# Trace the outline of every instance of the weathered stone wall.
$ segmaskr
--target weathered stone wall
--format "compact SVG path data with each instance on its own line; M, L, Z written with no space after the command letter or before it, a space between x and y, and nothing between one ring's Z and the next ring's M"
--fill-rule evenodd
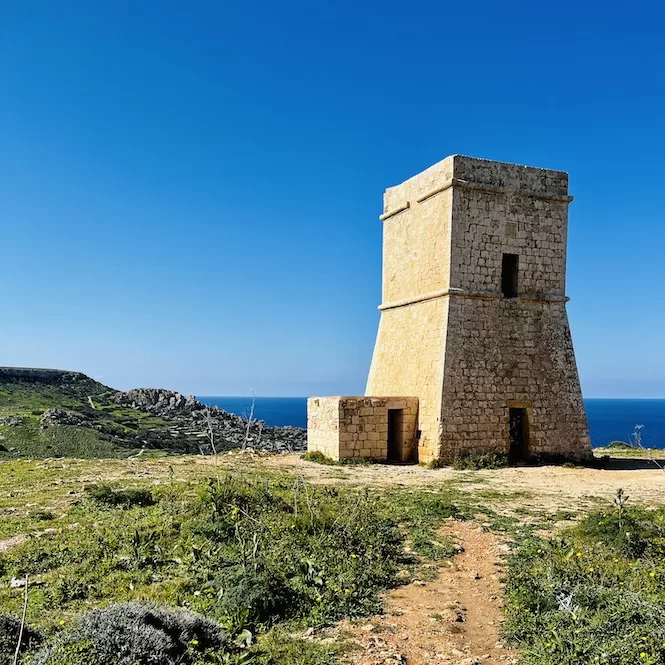
M509 407L526 408L529 417L529 454L546 453L577 456L589 451L589 438L565 306L565 275L568 197L568 175L560 172L453 155L396 187L388 188L384 197L384 274L382 314L367 387L367 395L403 393L420 397L420 460L450 456L456 451L508 451L509 442ZM505 299L501 292L502 254L519 255L518 298Z
M444 425L437 457L448 458L460 451L477 453L509 451L509 407L521 407L527 409L529 428L528 454L576 456L589 448L585 414L564 304L501 299L493 300L462 298L451 298L441 420Z
M455 177L465 182L454 188L451 254L451 289L441 418L443 432L438 456L446 456L457 450L509 452L509 407L526 408L529 416L529 454L576 454L589 448L587 426L565 306L565 272L568 198L567 189L568 178L566 173L460 158L456 160ZM504 299L500 291L503 252L519 255L518 298Z
M559 192L567 187L556 187L550 198L545 194L524 193L518 189L523 183L516 178L509 180L505 177L500 180L509 183L503 191L454 187L453 224L451 251L451 287L473 291L486 291L500 296L502 253L510 253L519 255L519 292L522 297L555 296L564 297L565 291L566 236L569 198ZM546 171L555 175L544 177L546 181L567 182L567 175ZM490 178L485 174L485 180L499 180Z
M418 459L425 460L436 457L439 449L441 434L440 426L445 338L447 328L448 300L440 298L422 302L406 307L398 307L387 310L382 313L366 391L367 395L376 396L400 394L419 396L419 427L421 433L418 445Z
M307 425L307 451L318 451L335 460L340 460L339 413L339 397L309 397L307 405L308 420Z
M452 188L429 197L435 184L429 185L435 174L431 173L424 181L407 181L404 186L388 189L384 198L383 233L383 273L382 302L387 305L407 299L417 298L448 288L450 275L451 218L453 202ZM447 168L442 170L440 176L449 179L450 175Z
M366 389L366 395L416 395L420 400L418 459L427 460L437 456L441 435L441 408L445 338L447 329L448 301L437 296L449 288L450 270L453 192L451 188L439 192L441 185L450 184L453 173L454 158L450 157L399 186L387 189L384 197L383 232L383 271L382 314ZM410 306L402 306L406 300Z
M402 428L403 449L401 461L405 461L411 457L416 438L416 426L418 414L418 399L410 397L388 396L384 397L316 397L308 399L308 451L318 451L335 460L350 458L386 460L388 451L388 410L399 409L403 413Z

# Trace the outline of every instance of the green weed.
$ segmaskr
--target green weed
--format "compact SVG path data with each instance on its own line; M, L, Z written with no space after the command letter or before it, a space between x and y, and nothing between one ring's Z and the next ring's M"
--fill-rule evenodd
M154 505L155 500L151 491L141 488L127 488L115 489L107 484L99 484L86 488L87 495L97 504L101 506L128 508L139 506L149 506Z
M484 453L480 454L466 453L457 453L453 458L453 468L460 470L500 469L508 466L508 455L501 453Z
M665 663L665 537L665 508L649 511L637 507L627 508L624 504L595 512L550 540L525 536L511 556L507 586L507 633L523 650L525 663L529 665L595 663L611 664L646 663L652 665Z

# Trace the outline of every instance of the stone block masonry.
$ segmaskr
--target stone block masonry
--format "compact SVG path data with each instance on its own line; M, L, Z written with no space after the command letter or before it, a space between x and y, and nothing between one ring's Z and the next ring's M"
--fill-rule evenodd
M383 397L313 397L308 399L308 451L318 451L335 460L352 458L406 462L415 458L416 448L416 426L418 410L418 398L387 396Z
M505 452L515 461L539 455L579 458L590 454L590 442L566 311L565 276L569 194L567 173L454 155L385 192L383 220L383 292L380 323L366 390L367 399L405 395L417 400L417 460L449 459L459 453ZM309 447L334 456L375 456L380 449L361 445L360 432L349 427L330 429L321 409L336 407L324 401L360 398L317 398L319 403L310 400ZM386 442L383 460L390 450Z

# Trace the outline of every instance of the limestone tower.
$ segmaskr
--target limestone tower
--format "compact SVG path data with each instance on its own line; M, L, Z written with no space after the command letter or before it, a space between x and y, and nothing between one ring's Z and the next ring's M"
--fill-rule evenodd
M450 457L460 452L507 452L513 460L544 454L578 457L589 454L590 442L566 310L565 280L568 209L568 175L562 172L453 155L385 192L383 221L383 286L380 323L365 396L406 396L418 398L417 420L412 449L420 461Z

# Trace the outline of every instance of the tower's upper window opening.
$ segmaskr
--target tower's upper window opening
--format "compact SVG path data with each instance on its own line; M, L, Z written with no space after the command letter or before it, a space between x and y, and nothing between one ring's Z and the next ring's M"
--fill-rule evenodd
M519 256L515 254L503 254L502 261L502 275L501 288L504 298L515 298L518 294L518 282L519 260Z

